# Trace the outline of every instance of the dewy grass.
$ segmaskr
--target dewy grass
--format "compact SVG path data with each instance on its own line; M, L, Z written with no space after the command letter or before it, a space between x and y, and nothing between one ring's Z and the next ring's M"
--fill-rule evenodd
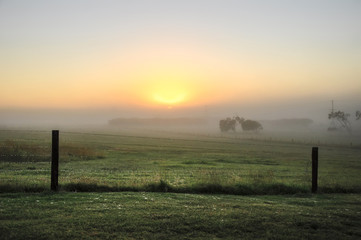
M0 236L1 240L20 239L282 239L360 239L361 235L360 223L361 201L361 194L332 194L322 195L302 194L283 196L245 196L223 195L189 194L132 192L112 193L77 193L61 192L57 194L47 192L34 194L25 193L14 193L0 194Z
M304 144L241 139L237 138L224 138L205 136L182 135L182 139L172 136L149 136L138 133L133 135L66 133L61 133L60 151L59 182L61 189L67 191L158 191L165 192L247 194L289 194L310 192L311 186L311 173L310 160L311 146ZM12 132L7 130L6 135L0 135L0 146L5 146L12 151L21 152L42 151L46 150L47 158L39 162L22 159L21 160L0 158L0 192L29 191L46 191L50 185L50 143L46 141L51 136L45 133L21 131ZM319 150L319 192L360 192L361 180L360 176L361 166L359 159L361 155L361 148L355 145L353 147L345 146L321 146Z

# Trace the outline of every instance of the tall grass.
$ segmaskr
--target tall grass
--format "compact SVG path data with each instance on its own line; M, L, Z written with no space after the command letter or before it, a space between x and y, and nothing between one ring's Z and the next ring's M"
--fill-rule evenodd
M35 144L30 144L18 141L10 140L6 140L0 144L0 162L43 162L50 161L51 153L51 148L50 144L43 145ZM89 160L94 159L101 159L105 157L103 152L78 144L72 144L62 144L60 150L60 156L63 162L64 161Z
M0 161L3 162L39 162L46 161L50 158L48 157L49 151L49 147L47 146L41 146L37 145L18 142L11 140L7 140L2 143L0 143Z

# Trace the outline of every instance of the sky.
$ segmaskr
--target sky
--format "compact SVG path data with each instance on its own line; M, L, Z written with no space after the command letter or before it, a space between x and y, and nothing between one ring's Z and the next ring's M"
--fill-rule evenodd
M72 111L83 109L129 109L135 109L148 113L173 112L180 108L184 114L187 109L227 109L226 113L236 113L253 109L272 115L275 109L283 110L284 116L295 114L311 114L329 110L331 100L350 111L361 109L361 0L310 0L298 1L276 0L184 0L180 1L152 0L113 1L77 0L52 1L38 0L0 0L0 111L55 109L68 109Z

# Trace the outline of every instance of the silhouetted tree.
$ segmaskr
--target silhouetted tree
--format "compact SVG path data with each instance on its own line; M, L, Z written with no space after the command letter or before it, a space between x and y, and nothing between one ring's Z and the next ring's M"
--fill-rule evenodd
M235 118L241 125L243 131L259 131L263 129L262 125L257 121L251 120L246 120L237 116Z
M236 121L233 117L233 119L228 117L228 118L220 120L219 125L221 132L226 132L230 130L233 130L231 131L235 132L236 122Z
M351 132L351 125L349 121L348 120L348 116L349 118L350 114L347 114L341 111L335 111L337 112L333 112L329 113L328 118L332 120L336 120L341 126L341 127L345 128L348 132Z
M361 112L360 111L356 111L356 115L355 113L356 117L356 121L357 120L361 119Z

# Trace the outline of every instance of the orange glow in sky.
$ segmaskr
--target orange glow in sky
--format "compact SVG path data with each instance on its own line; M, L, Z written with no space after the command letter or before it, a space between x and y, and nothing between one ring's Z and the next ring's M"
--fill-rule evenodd
M229 80L232 73L225 65L231 66L232 65L222 54L205 47L190 43L186 44L174 41L170 41L172 44L165 42L155 42L140 43L140 44L128 49L118 61L119 65L123 66L124 71L120 72L118 78L124 80L128 84L120 83L115 83L119 90L127 89L127 92L121 95L126 96L126 102L132 101L134 104L152 107L163 107L167 108L195 106L227 99L236 92L230 90L231 84L223 85L221 78L225 78ZM225 89L227 89L228 95L224 94Z
M246 104L254 102L266 103L274 100L286 102L290 99L302 99L314 96L328 101L336 96L346 96L357 93L359 102L361 87L361 46L357 40L361 27L360 3L353 1L332 1L325 4L308 1L270 1L260 3L256 1L156 1L92 1L92 5L79 1L50 1L46 4L38 1L24 1L20 4L13 1L0 1L0 108L77 108L139 106L147 108L169 108L203 106L214 104Z

